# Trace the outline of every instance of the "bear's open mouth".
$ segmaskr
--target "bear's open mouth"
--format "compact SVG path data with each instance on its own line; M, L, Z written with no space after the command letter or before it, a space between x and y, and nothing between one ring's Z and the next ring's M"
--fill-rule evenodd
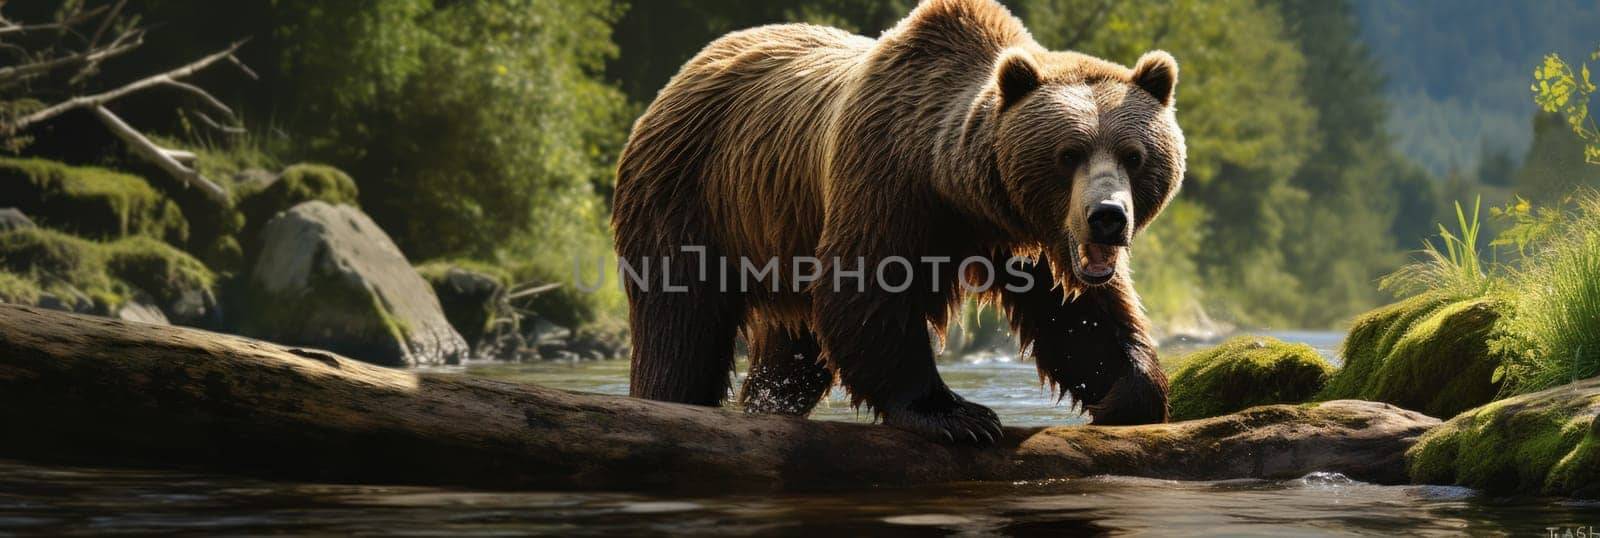
M1081 279L1092 285L1102 284L1110 280L1115 273L1117 264L1124 247L1092 243L1079 244L1074 253L1074 270Z

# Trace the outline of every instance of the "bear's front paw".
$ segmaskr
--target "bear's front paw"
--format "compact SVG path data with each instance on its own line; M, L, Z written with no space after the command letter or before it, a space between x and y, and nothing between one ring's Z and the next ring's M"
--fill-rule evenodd
M1155 376L1136 369L1114 383L1105 396L1097 402L1086 402L1085 408L1093 418L1093 425L1137 425L1163 423L1167 422L1169 410L1166 378L1156 370Z
M883 417L884 424L912 432L937 441L992 445L1003 437L1003 433L999 419L995 412L985 406L967 401L943 387L902 407L884 410Z

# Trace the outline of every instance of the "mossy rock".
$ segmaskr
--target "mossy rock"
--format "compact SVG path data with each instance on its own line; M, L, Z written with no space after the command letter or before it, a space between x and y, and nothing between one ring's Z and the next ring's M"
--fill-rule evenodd
M1447 417L1493 400L1500 391L1500 384L1492 379L1501 359L1490 348L1496 325L1509 307L1506 301L1496 295L1455 301L1435 293L1412 298L1381 308L1361 317L1353 326L1342 348L1345 364L1317 398L1322 399L1365 399L1389 403L1435 416Z
M1565 386L1497 401L1458 415L1426 434L1407 454L1408 473L1414 483L1463 485L1497 494L1553 495L1600 498L1600 423L1595 420L1600 413L1600 378L1592 378Z
M1273 338L1257 336L1235 337L1212 349L1197 352L1183 359L1171 380L1171 420L1188 420L1222 415L1261 405L1306 402L1321 390L1333 374L1333 369L1315 349L1306 344L1288 344Z
M179 207L139 177L102 168L73 166L42 159L0 158L0 189L11 197L7 204L13 204L41 226L66 231L83 237L106 240L135 235L149 236L174 243L182 243L188 239L189 225Z
M212 291L216 285L216 276L200 261L169 245L144 237L134 237L104 245L106 268L112 276L149 294L169 319L180 324L193 325L215 320L218 308Z
M32 228L0 233L0 270L26 277L38 285L39 299L49 296L59 300L62 306L73 311L107 314L124 304L130 291L126 284L111 277L106 268L103 244L45 228Z
M33 305L39 302L41 290L40 285L29 276L16 274L5 270L0 270L0 303Z
M47 294L63 302L70 310L108 315L113 313L137 293L147 294L172 320L189 323L214 313L215 303L209 299L216 278L202 263L180 250L152 238L136 236L110 242L97 242L42 227L0 233L0 270L15 277L10 285L19 287L30 282L35 291L31 295L35 304ZM83 304L83 298L92 301L93 305Z
M247 259L252 259L259 247L261 228L277 214L305 202L320 201L335 204L357 206L358 190L355 182L350 176L336 168L319 164L302 163L286 167L275 179L246 181L239 182L234 193L235 205L243 220L237 247Z
M273 218L263 229L261 251L246 281L243 297L250 315L240 319L239 331L247 335L286 344L318 347L370 362L394 366L453 363L465 357L469 350L464 338L451 326L432 290L385 233L370 218L353 207L314 201L298 205Z
M478 348L480 341L494 321L498 312L497 302L502 292L510 286L511 278L509 273L496 267L468 260L442 260L426 263L417 267L418 274L429 283L439 300L445 315L451 324L474 349Z

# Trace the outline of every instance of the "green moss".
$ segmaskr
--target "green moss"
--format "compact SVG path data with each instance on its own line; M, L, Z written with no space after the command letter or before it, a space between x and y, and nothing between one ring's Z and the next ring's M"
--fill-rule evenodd
M233 195L247 218L254 217L270 217L277 212L307 201L320 200L335 204L356 205L358 196L357 186L352 178L336 168L326 165L302 163L285 168L277 180L264 183L253 183L239 186Z
M513 278L510 271L494 265L470 259L460 258L437 260L430 261L417 266L417 270L422 277L432 283L439 281L446 277L451 269L459 269L483 274L495 279L501 286L509 286Z
M1407 454L1408 469L1413 482L1438 484L1453 483L1502 494L1511 493L1554 495L1600 496L1600 441L1597 437L1595 417L1600 410L1600 381L1591 380L1582 383L1494 402L1459 415L1427 433Z
M25 304L37 304L41 292L40 285L30 277L0 270L0 303Z
M1370 399L1387 402L1434 416L1448 417L1493 400L1500 390L1500 384L1493 381L1494 372L1501 362L1488 346L1496 325L1507 307L1506 303L1495 297L1486 297L1447 304L1415 322L1394 345L1388 357L1377 371L1370 385Z
M356 205L358 196L357 186L352 178L338 169L329 166L316 164L296 164L285 169L275 181L239 185L233 193L235 204L241 219L238 245L243 257L252 257L257 246L261 229L277 213L308 201L318 200L335 204Z
M1505 300L1496 295L1453 301L1444 294L1424 294L1378 309L1359 318L1353 326L1343 345L1342 354L1345 364L1317 397L1322 400L1349 398L1382 401L1435 416L1451 416L1464 410L1491 401L1499 391L1499 384L1493 381L1494 371L1500 364L1499 354L1490 349L1496 326L1508 307Z
M122 305L129 290L125 284L107 274L103 244L44 228L32 228L0 233L0 269L27 277L38 283L43 291L56 296L73 309L85 309L93 306L103 311ZM95 304L83 304L79 297L86 297Z
M148 293L162 305L168 304L189 290L209 290L215 283L215 276L200 262L182 251L152 238L135 236L108 243L96 242L48 229L34 228L0 233L0 270L28 279L44 292L51 293L76 308L89 306L74 303L79 294L90 298L101 311L109 311L125 303L132 289Z
M187 240L189 232L188 222L176 204L163 196L140 177L96 167L78 167L41 159L0 158L0 190L10 195L16 206L42 226L66 231L89 238L110 239L133 235L145 235L177 243Z
M1340 353L1344 364L1317 398L1326 400L1351 398L1362 399L1375 375L1392 349L1395 342L1416 319L1432 312L1449 301L1445 295L1435 293L1420 295L1382 307L1362 315L1355 320L1342 345Z
M1195 353L1181 360L1171 382L1171 419L1185 420L1222 415L1259 405L1305 402L1322 389L1334 371L1316 350L1305 344L1287 344L1269 337L1239 336L1211 349Z
M144 237L134 237L105 245L106 266L111 275L148 293L161 304L169 304L180 299L185 292L211 289L215 283L215 275L198 260L167 244Z

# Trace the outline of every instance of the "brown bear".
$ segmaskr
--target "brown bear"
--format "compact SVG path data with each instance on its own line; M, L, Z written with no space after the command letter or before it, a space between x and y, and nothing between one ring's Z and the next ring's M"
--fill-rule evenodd
M1046 381L1103 424L1155 423L1167 419L1167 389L1128 270L1128 244L1163 208L1181 185L1186 147L1173 112L1178 66L1166 52L1147 52L1132 69L1082 54L1046 50L1035 42L1019 20L993 0L927 0L876 41L832 28L801 24L772 25L730 34L712 43L681 68L636 124L619 161L613 219L615 244L630 302L632 345L631 394L640 398L718 406L728 394L738 334L746 336L752 366L738 397L749 411L806 415L836 381L890 425L942 440L992 443L1002 435L996 414L949 391L936 371L933 331L941 338L953 310L969 297L999 303Z

